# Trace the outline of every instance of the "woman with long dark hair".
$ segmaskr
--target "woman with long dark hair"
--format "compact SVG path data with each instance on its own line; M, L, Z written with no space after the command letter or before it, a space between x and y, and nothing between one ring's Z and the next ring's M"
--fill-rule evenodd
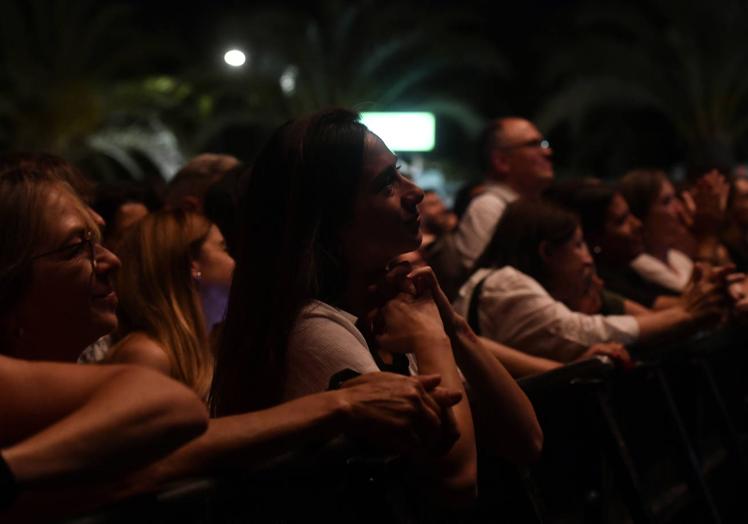
M212 407L217 414L235 413L267 406L308 393L326 390L341 370L362 373L384 369L439 374L445 387L462 389L451 345L437 305L432 298L433 281L421 274L407 276L408 270L400 265L388 273L388 263L397 256L417 248L421 240L418 206L424 193L397 170L397 160L380 139L359 122L356 114L345 110L330 110L288 123L277 131L255 161L243 202L242 240L212 389ZM470 409L466 400L452 408L460 438L442 463L441 475L465 494L475 483L475 451ZM502 375L493 376L503 386L516 388L501 367ZM513 435L531 426L525 409L522 429L506 430ZM538 442L528 439L523 448L530 449ZM460 363L469 381L471 368ZM513 389L509 395L523 396ZM400 357L409 352L409 361Z

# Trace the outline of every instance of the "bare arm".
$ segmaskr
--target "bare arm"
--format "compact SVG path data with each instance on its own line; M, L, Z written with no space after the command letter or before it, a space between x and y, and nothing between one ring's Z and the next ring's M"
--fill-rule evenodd
M118 342L111 350L107 358L107 362L119 364L134 364L150 368L160 372L165 375L171 376L171 363L168 356L162 347L156 343L153 339L142 333L132 333Z
M683 334L694 322L695 318L690 314L682 306L678 306L653 312L647 315L640 316L636 317L640 332L639 340L644 343L660 340L667 335Z
M488 436L485 440L497 454L508 460L519 463L529 463L537 460L542 449L543 434L530 401L507 370L501 356L516 366L515 370L530 371L529 374L545 372L561 365L550 360L531 356L476 335L464 319L454 311L446 296L440 288L430 267L414 271L411 275L417 287L427 287L433 292L444 326L451 340L456 359L470 386L478 395L478 403L483 414L481 418L483 428L487 430Z
M419 374L439 374L445 387L463 392L463 384L456 365L449 338L444 331L437 307L429 293L424 293L417 297L407 293L399 293L379 310L379 322L375 321L375 336L382 350L393 353L412 352L418 364ZM459 437L447 454L432 462L436 470L434 477L439 479L442 496L454 503L465 503L475 498L477 475L477 457L472 416L468 400L465 395L462 400L452 408L453 418Z
M675 307L678 307L682 305L681 297L677 296L663 295L659 295L656 299L652 305L652 311L659 311Z
M475 336L469 328L457 331L456 341L453 345L458 363L472 389L477 393L475 407L483 428L487 431L486 437L481 442L503 458L518 464L525 464L535 462L539 459L543 444L543 432L537 420L532 404L502 363L496 358L484 343L483 339ZM517 351L506 347L492 347L506 356L511 353L515 359L522 360ZM541 367L551 369L561 365L545 361ZM541 361L547 360L529 356L528 360Z
M683 294L678 298L674 306L661 310L657 310L648 315L643 315L636 317L640 330L640 341L645 342L661 340L663 336L672 337L698 328L711 321L719 320L726 311L729 301L726 283L726 276L733 269L728 266L718 268L697 264L694 268L692 279Z
M453 311L445 296L440 300L443 316L451 324L448 329L458 363L472 389L477 393L476 409L481 421L481 427L488 432L483 444L488 443L493 451L509 461L520 464L532 463L539 459L543 444L543 433L530 401L505 366L505 360L515 366L515 371L521 370L529 374L541 373L560 367L561 363L529 355L485 338L476 336L465 320Z
M543 434L530 401L507 370L502 357L523 371L534 373L544 372L562 365L549 360L524 354L495 342L476 336L465 320L454 312L447 298L441 290L430 269L417 271L413 276L434 291L440 313L449 334L458 363L472 389L478 394L482 426L487 432L488 438L484 439L496 453L508 460L519 463L529 463L538 460L543 444Z
M212 419L207 432L135 477L131 483L138 484L141 489L186 476L229 470L252 470L290 451L301 449L309 444L322 443L343 434L362 440L379 449L398 452L410 451L439 429L438 409L452 405L462 398L459 393L438 387L439 377L408 377L387 373L369 373L345 383L342 389L307 396L261 411Z
M650 314L652 311L639 303L629 299L624 299L624 310L625 314L633 316L638 316Z
M504 345L490 339L483 337L479 337L482 344L506 369L512 377L519 378L542 373L561 367L563 363L529 354Z
M65 480L100 478L140 466L165 454L204 431L207 421L207 413L201 401L185 387L151 371L121 366L83 366L26 362L0 357L0 415L0 443L2 454L21 486L35 487Z
M193 475L209 474L224 470L252 470L292 449L298 449L311 442L322 442L335 436L343 426L345 415L345 405L338 392L327 392L300 398L263 411L211 419L207 432L145 471L147 484L157 484Z

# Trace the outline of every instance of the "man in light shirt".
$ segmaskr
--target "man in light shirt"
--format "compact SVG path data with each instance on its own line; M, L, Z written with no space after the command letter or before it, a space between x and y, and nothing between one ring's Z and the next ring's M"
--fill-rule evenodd
M487 190L470 203L456 231L455 246L464 270L469 271L486 246L506 206L518 198L538 198L542 192L553 181L552 148L532 122L518 117L506 117L492 121L483 132L481 152Z

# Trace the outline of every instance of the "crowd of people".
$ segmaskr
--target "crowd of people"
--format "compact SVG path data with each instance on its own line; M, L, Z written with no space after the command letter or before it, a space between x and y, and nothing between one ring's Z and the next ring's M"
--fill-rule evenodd
M349 111L335 108L291 121L278 129L250 165L224 155L199 155L172 177L163 196L133 183L95 185L71 163L47 153L6 153L0 162L0 326L0 515L21 520L45 514L38 497L56 497L64 483L68 513L81 512L185 477L254 470L278 457L343 439L360 451L394 453L408 458L409 485L416 499L422 492L444 507L468 507L477 495L478 446L511 463L528 464L539 459L544 437L532 405L515 379L549 371L567 363L605 354L625 368L660 342L743 319L748 311L748 255L747 180L711 170L678 192L663 171L639 169L610 184L597 179L555 180L550 144L530 121L515 116L491 121L480 139L485 180L461 190L453 211L401 173L396 156Z

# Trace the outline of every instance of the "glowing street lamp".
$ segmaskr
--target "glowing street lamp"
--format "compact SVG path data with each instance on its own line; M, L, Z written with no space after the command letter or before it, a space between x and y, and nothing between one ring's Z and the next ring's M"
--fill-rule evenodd
M229 66L236 67L240 67L245 64L246 60L246 54L240 50L236 49L231 49L224 54L224 60Z

